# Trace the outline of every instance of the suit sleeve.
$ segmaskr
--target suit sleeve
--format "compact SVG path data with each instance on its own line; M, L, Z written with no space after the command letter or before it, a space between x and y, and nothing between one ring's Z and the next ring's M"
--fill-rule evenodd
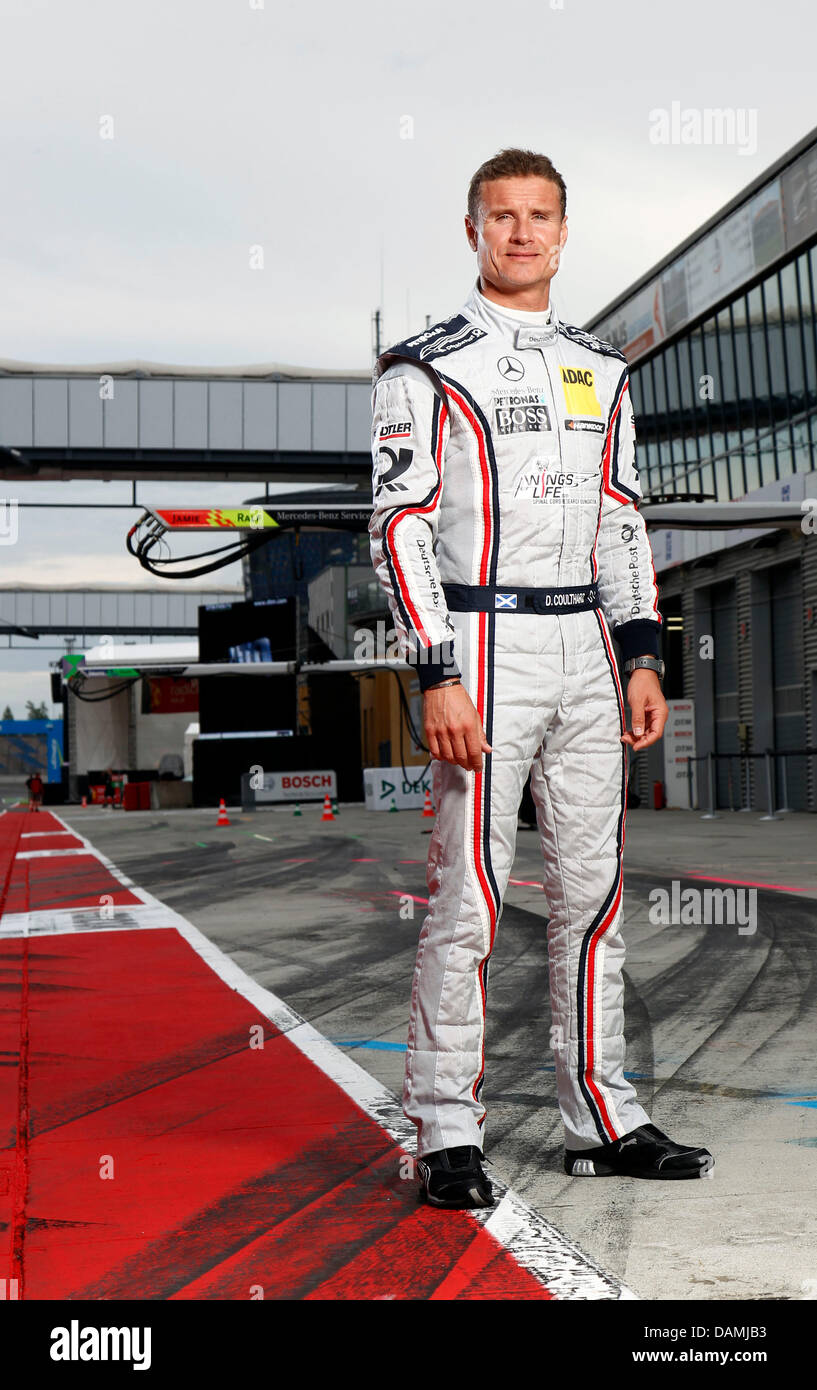
M603 477L597 553L598 583L602 609L625 660L640 655L659 655L662 618L658 608L658 590L652 551L644 521L637 508L643 496L635 463L635 431L628 376L625 368L617 384L608 422L603 458Z
M443 461L449 426L446 404L424 369L412 363L400 363L389 369L375 384L373 399L372 451L373 459L373 509L369 525L370 545L373 567L388 600L401 654L416 670L422 691L444 679L461 674L454 655L454 627L447 609L435 552L443 485Z

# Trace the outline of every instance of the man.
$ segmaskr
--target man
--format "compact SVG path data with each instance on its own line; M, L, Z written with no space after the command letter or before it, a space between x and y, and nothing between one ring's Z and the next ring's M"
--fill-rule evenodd
M661 620L651 551L642 518L626 360L608 344L559 321L548 291L567 237L565 181L545 156L510 148L483 164L471 181L465 227L479 277L461 312L382 353L374 372L372 557L402 645L420 678L438 814L428 855L429 911L421 931L412 996L403 1104L418 1129L418 1170L426 1199L438 1206L486 1206L494 1200L482 1166L484 1042L488 965L514 854L519 803L529 770L545 865L553 1048L569 1175L673 1178L702 1177L714 1166L707 1150L677 1145L650 1123L624 1073L622 887L628 745L638 752L660 739L667 715L658 656ZM624 704L611 631L624 657L633 732L626 732Z
M43 782L39 772L35 771L25 782L29 792L29 812L39 812L42 803L43 791Z
M114 795L115 791L112 768L107 768L104 774L103 781L104 790L103 793L103 803L105 808L110 809L114 809Z

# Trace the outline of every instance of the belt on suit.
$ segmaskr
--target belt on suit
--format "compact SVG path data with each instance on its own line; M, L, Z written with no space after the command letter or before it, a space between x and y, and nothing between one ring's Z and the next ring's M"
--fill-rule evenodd
M561 588L509 587L494 585L476 586L453 583L442 583L449 612L521 612L558 615L592 610L599 607L600 603L597 584Z

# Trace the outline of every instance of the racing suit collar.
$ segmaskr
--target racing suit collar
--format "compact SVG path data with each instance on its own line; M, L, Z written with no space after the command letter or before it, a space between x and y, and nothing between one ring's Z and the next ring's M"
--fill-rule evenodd
M552 302L546 311L510 310L486 298L481 292L476 281L461 311L463 315L506 343L511 343L519 348L537 348L554 342L558 336L559 322L555 306Z

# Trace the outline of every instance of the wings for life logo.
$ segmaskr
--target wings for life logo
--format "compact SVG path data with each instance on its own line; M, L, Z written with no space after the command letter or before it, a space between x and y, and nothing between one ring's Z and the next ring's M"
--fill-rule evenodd
M570 416L602 416L602 410L596 394L593 369L561 366L560 370L567 412Z
M591 505L598 506L600 476L599 472L587 473L566 469L555 463L544 463L521 473L514 490L514 498L539 503L549 503Z

